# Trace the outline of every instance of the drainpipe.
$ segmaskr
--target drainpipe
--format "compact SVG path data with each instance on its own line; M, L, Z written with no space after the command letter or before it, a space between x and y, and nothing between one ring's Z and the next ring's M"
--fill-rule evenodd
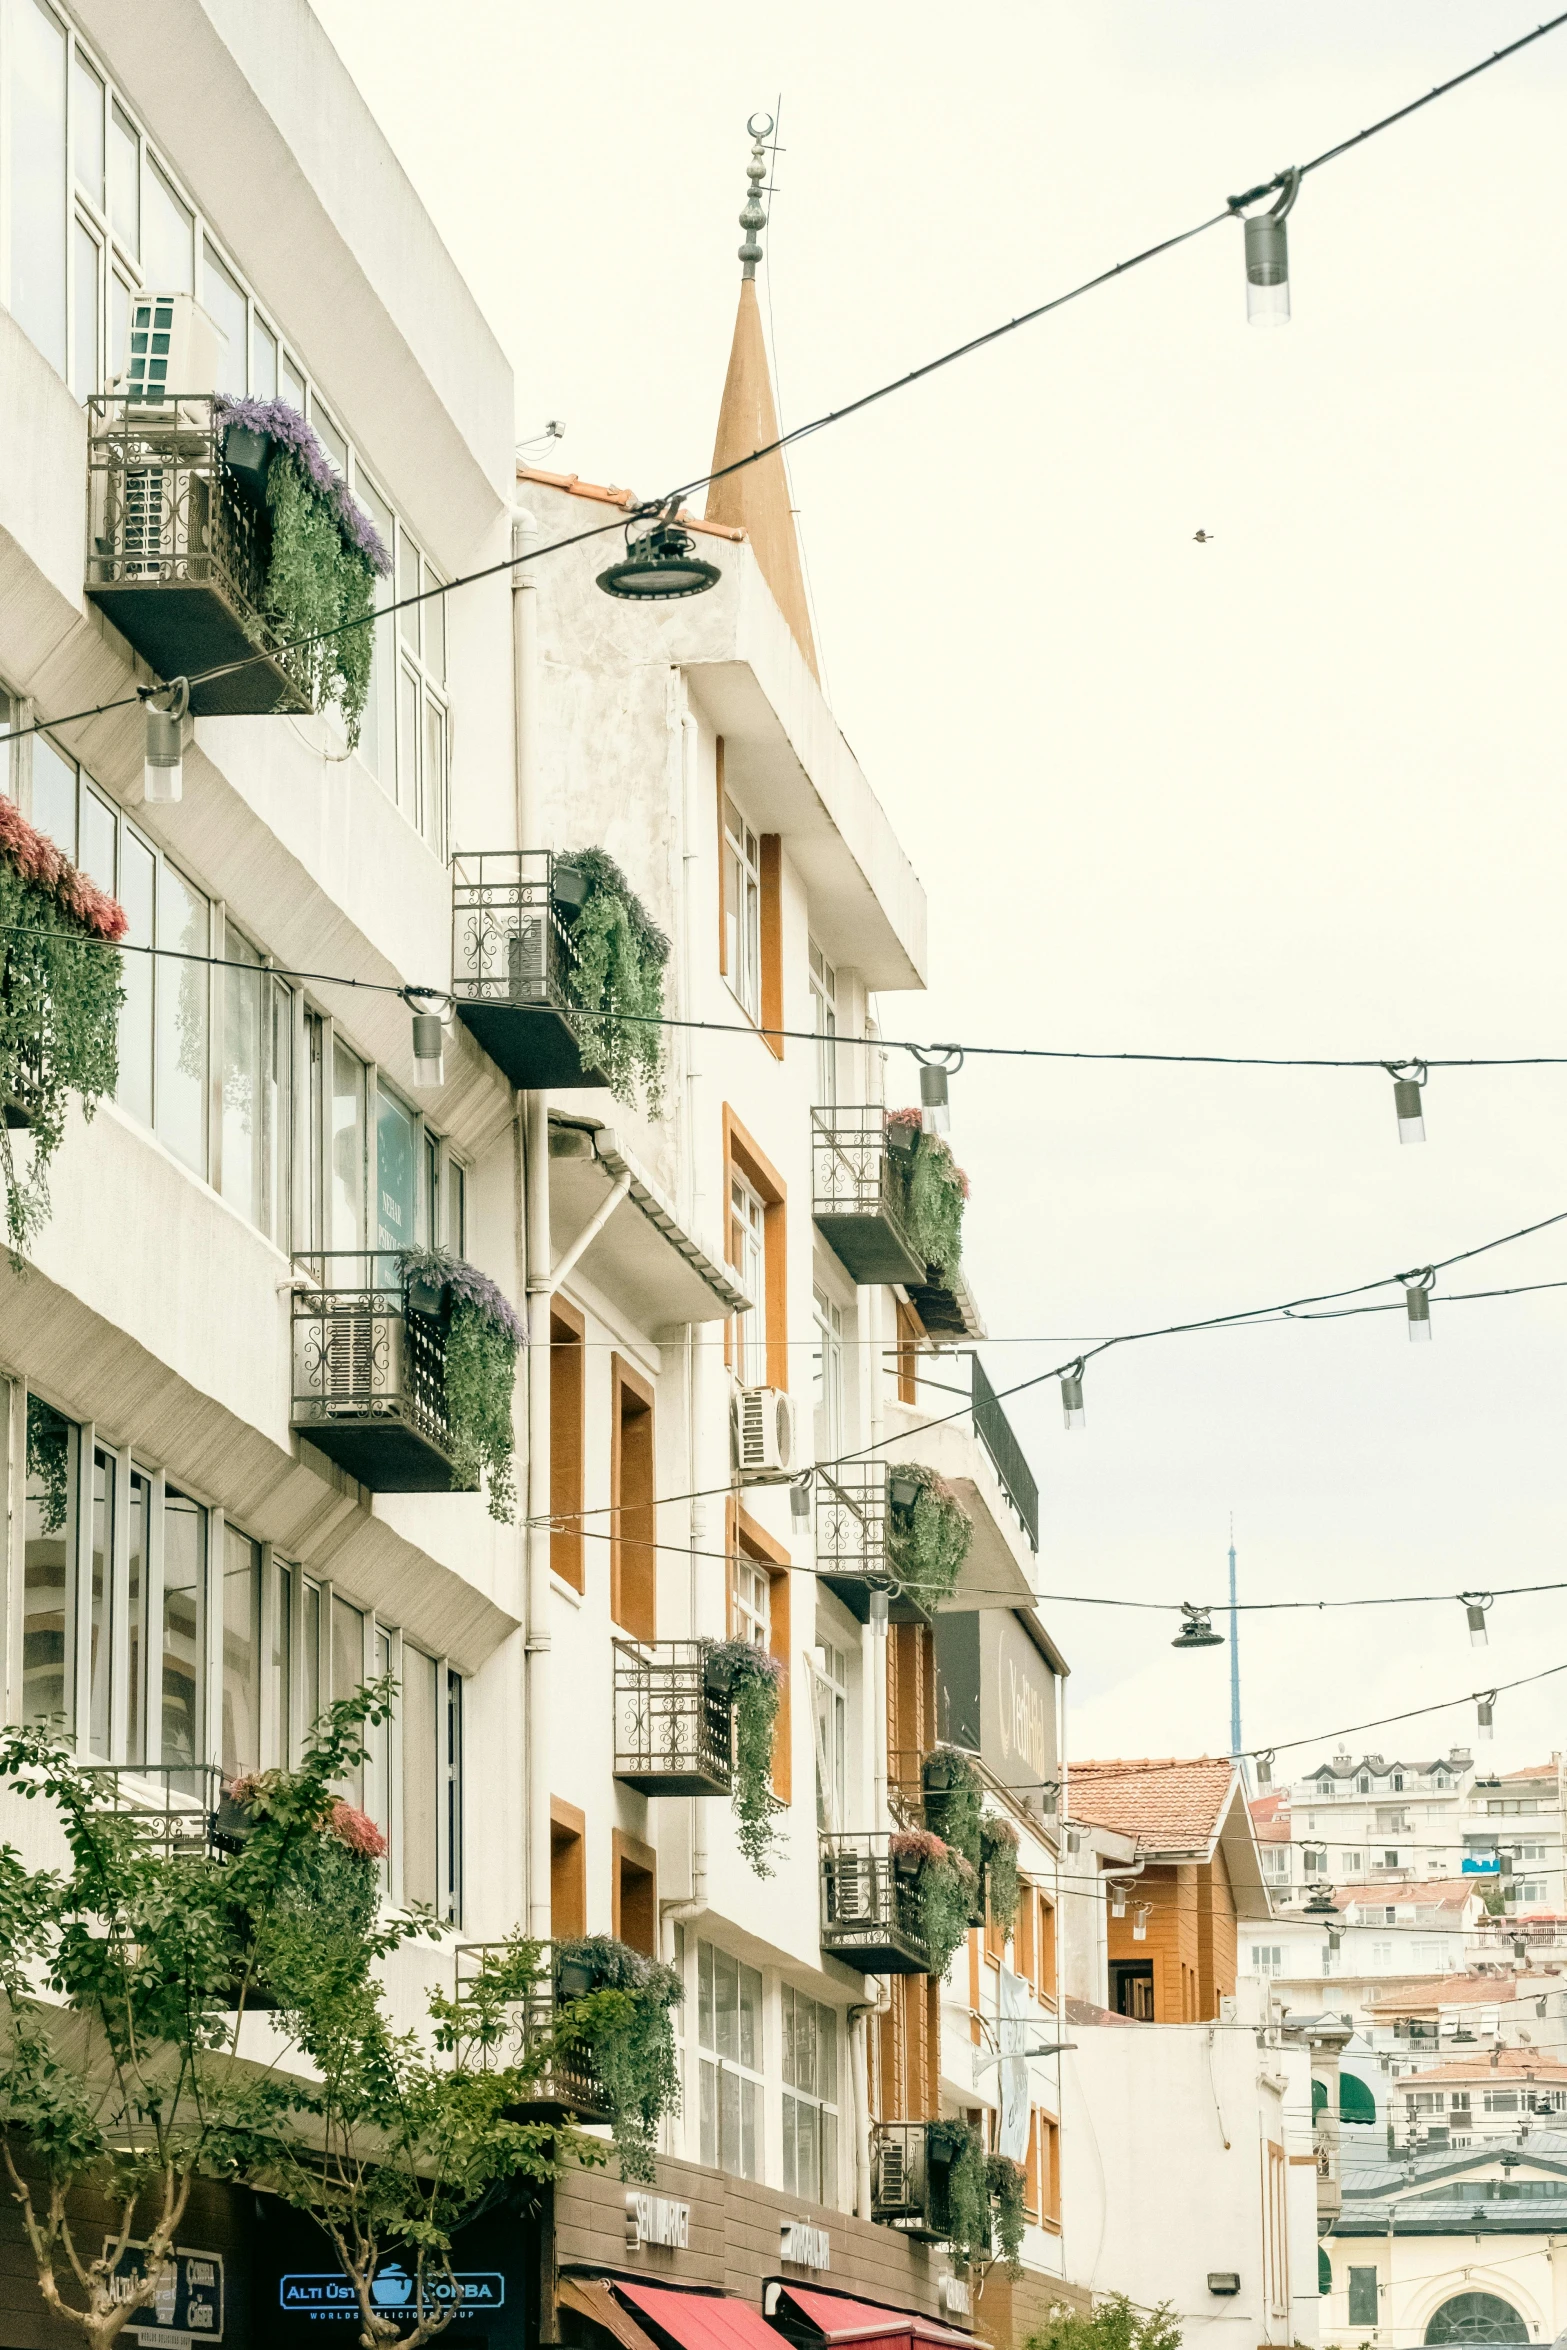
M549 1298L551 1291L547 1095L540 1090L517 1094L517 1109L523 1129L525 1262L528 1307L526 1533L526 1820L528 1934L543 1941L550 1936L550 1360ZM527 509L513 506L511 528L516 846L522 852L539 843L537 728L537 593L530 567L521 560L538 540L538 521Z

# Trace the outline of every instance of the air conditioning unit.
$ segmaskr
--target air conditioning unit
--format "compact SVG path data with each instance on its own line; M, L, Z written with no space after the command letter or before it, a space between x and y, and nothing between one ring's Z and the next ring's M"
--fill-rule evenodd
M766 1387L737 1389L731 1407L733 1466L741 1481L754 1484L791 1482L801 1468L797 1407L786 1391Z
M295 1398L310 1401L324 1418L384 1415L405 1391L405 1326L401 1314L357 1308L335 1311L323 1295L319 1315L312 1311L294 1321Z
M167 406L170 394L210 394L220 386L228 340L224 332L190 294L149 292L132 296L124 371L115 387L135 401Z

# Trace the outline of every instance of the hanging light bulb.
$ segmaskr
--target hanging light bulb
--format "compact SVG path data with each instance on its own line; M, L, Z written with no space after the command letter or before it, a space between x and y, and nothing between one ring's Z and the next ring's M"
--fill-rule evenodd
M1486 1693L1477 1693L1477 1734L1481 1739L1492 1740L1494 1733L1494 1707L1497 1691Z
M145 735L143 793L145 802L167 804L179 802L182 797L182 727L189 703L189 682L181 676L164 687L148 693L145 704Z
M1244 234L1248 324L1255 326L1283 326L1290 322L1290 306L1286 218L1297 197L1301 174L1297 166L1282 174L1282 190L1271 210L1244 218Z
M676 519L677 500L672 500L654 516L641 518L646 526L633 535L634 526L627 525L625 559L596 576L600 590L618 599L647 602L679 599L704 593L716 584L721 575L716 566L694 555L694 538Z
M1319 1884L1303 1907L1303 1914L1307 1916L1336 1918L1337 1912L1330 1890L1326 1885Z
M1147 1937L1147 1923L1151 1908L1151 1904L1137 1904L1134 1909L1133 1917L1132 1938L1138 1941L1145 1941Z
M1271 1750L1256 1757L1256 1773L1259 1792L1270 1790L1272 1786L1272 1767L1274 1756Z
M1523 1933L1515 1933L1511 1938L1512 1948L1515 1958L1527 1962L1528 1952L1528 1939Z
M1460 1594L1460 1602L1465 1607L1468 1628L1472 1645L1478 1647L1488 1645L1488 1636L1486 1620L1487 1611L1493 1603L1491 1595L1476 1593Z
M1110 1916L1119 1919L1125 1917L1127 1910L1127 1898L1124 1886L1113 1881L1110 1888Z
M1409 1340L1418 1343L1429 1343L1431 1336L1430 1293L1435 1277L1435 1268L1427 1267L1396 1277L1404 1288Z
M808 1471L790 1484L790 1506L791 1518L798 1523L809 1524L811 1501L811 1484L813 1472Z
M1394 1082L1395 1108L1400 1143L1405 1145L1425 1143L1422 1089L1428 1077L1427 1065L1420 1060L1401 1063L1383 1063Z
M885 1636L889 1622L888 1593L884 1587L874 1586L869 1590L868 1619L873 1635Z
M430 1007L444 1000L434 990L410 988L403 991L404 1000L410 1010L412 1022L412 1042L416 1085L423 1089L439 1088L444 1082L444 1022L440 1013Z
M1173 1648L1187 1650L1223 1645L1223 1636L1214 1631L1211 1624L1211 1610L1188 1603L1181 1603L1184 1620L1181 1629L1171 1643Z
M1041 1812L1043 1817L1054 1818L1059 1814L1059 1783L1046 1784L1041 1793Z
M1080 1853L1082 1840L1080 1832L1076 1829L1068 1828L1065 1832L1065 1847L1069 1856L1076 1856Z
M1083 1388L1084 1361L1080 1357L1071 1368L1061 1374L1060 1384L1065 1426L1069 1432L1085 1427L1085 1412Z
M1344 1932L1342 1924L1335 1923L1327 1926L1326 1930L1328 1950L1333 1954L1338 1953L1342 1947Z
M963 1064L962 1048L949 1046L933 1046L928 1053L915 1047L915 1055L920 1064L921 1128L929 1136L945 1136L950 1129L949 1077L956 1074Z
M1514 1873L1514 1854L1512 1848L1498 1846L1498 1873L1501 1878L1510 1880Z

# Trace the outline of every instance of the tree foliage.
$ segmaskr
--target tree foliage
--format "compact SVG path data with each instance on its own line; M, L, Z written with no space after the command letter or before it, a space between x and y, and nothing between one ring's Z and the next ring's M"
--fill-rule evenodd
M1090 2315L1057 2305L1044 2324L1027 2338L1023 2350L1180 2350L1182 2335L1170 2303L1164 2302L1151 2309L1137 2307L1123 2294L1111 2294L1096 2302Z

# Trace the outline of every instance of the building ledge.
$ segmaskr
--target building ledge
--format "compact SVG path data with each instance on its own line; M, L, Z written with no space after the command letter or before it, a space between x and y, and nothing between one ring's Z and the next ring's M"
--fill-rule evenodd
M615 1130L588 1118L551 1112L551 1248L557 1258L568 1249L622 1180L629 1184L625 1196L578 1261L584 1275L608 1296L623 1304L650 1334L749 1311L752 1302L727 1269L710 1258L650 1177L624 1146Z

